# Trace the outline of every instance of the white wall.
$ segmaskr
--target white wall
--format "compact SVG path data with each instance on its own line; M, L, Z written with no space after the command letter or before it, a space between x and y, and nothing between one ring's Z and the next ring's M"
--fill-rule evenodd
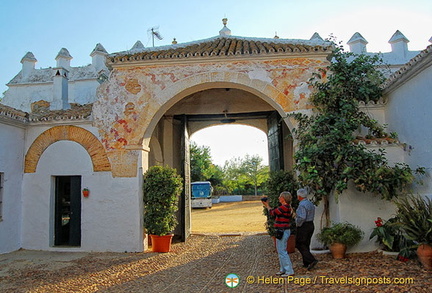
M26 112L30 112L31 108L31 103L41 100L52 102L53 96L53 86L52 81L51 83L39 84L20 85L16 86L10 86L8 90L4 92L4 97L0 102L6 105Z
M47 250L72 250L66 248L52 247L53 232L54 196L53 176L62 175L82 175L82 188L88 187L91 195L87 198L82 197L81 218L81 247L71 249L81 251L143 251L142 219L141 215L140 180L136 178L113 178L110 172L94 172L89 155L82 146L77 143L69 141L59 141L48 147L42 155L37 167L36 173L31 173L24 174L23 195L23 233L22 247L26 249ZM38 132L45 130L41 128L32 130ZM36 132L29 136L34 138Z
M365 252L375 250L379 248L378 244L375 241L376 239L369 240L369 237L375 225L374 221L379 217L385 220L389 219L395 215L395 205L391 202L386 200L382 200L379 195L375 195L370 193L357 192L351 184L349 189L340 194L337 202L333 195L330 199L330 215L331 221L336 223L343 222L348 222L359 227L364 233L364 237L360 243L355 246L348 248L348 252ZM314 237L312 240L311 248L319 248L323 246L315 237L320 231L322 226L325 226L325 218L322 217L323 207L322 202L316 209L315 221L314 219L315 229Z
M427 168L428 176L423 178L424 186L416 186L416 192L425 195L432 195L432 179L431 175L432 161L432 117L431 113L432 107L432 84L431 80L432 72L432 66L424 70L390 94L388 98L388 103L386 111L387 122L389 126L389 131L396 131L399 135L399 139L402 143L406 143L406 161L413 169L422 166Z
M75 81L69 82L68 91L68 97L69 103L75 103L83 105L86 104L93 103L95 99L96 95L96 91L99 84L96 80L81 80L79 81Z
M4 173L3 204L3 220L0 221L0 253L4 253L16 250L21 247L21 186L23 167L24 129L0 123L0 155L0 172Z
M38 101L43 100L52 103L53 101L53 82L47 82L45 83L33 84L11 85L4 95L4 97L0 102L6 105L27 112L31 112L31 104ZM87 80L73 81L69 81L68 86L68 99L69 103L88 104L93 103L96 96L96 90L99 84L95 79L91 80Z

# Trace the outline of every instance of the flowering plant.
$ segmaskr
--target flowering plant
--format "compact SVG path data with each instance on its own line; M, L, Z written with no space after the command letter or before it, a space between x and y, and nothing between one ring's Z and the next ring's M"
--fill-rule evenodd
M381 218L379 216L375 222L376 227L373 230L371 234L369 239L377 237L376 241L382 246L385 251L398 252L412 244L406 239L401 230L396 217L390 218L389 220L385 221Z

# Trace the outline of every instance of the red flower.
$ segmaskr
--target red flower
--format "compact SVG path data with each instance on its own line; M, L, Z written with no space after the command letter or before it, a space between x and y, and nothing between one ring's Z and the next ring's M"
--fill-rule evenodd
M410 259L403 256L399 255L398 258L399 261L406 262Z
M379 227L383 226L383 221L379 216L375 222L376 226Z

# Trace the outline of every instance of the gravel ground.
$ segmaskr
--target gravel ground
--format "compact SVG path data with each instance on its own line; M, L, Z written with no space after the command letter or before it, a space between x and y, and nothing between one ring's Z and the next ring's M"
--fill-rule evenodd
M170 253L77 253L29 251L23 250L7 254L0 255L0 292L213 292L333 292L431 292L432 282L432 272L424 270L416 261L401 262L390 256L384 256L378 252L349 254L346 259L335 260L328 254L318 254L319 263L314 270L308 271L301 267L301 255L297 252L290 254L296 272L294 279L278 278L273 274L278 271L277 258L272 239L268 235L245 234L240 236L193 235L184 243L174 243ZM239 277L238 287L232 289L225 285L225 277L232 273ZM366 282L378 283L367 285Z
M192 209L192 233L197 234L219 233L264 232L266 231L265 227L266 217L263 213L263 206L260 200L256 201L229 202L213 204L212 208L208 209Z

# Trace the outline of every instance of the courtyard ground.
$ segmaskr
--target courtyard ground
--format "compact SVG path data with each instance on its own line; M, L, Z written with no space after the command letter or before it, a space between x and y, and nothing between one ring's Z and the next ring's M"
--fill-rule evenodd
M27 292L186 292L318 292L430 292L432 285L432 272L424 269L414 260L401 262L390 256L385 256L377 252L349 254L345 259L335 260L328 254L320 254L316 256L319 262L314 270L308 271L302 267L301 256L297 251L290 255L296 275L292 278L278 278L275 274L278 270L278 260L272 239L265 233L250 233L199 235L192 235L186 242L173 244L171 253L154 253L150 251L142 253L112 253L54 252L22 250L11 253L0 255L0 292L14 293ZM241 210L233 209L229 221L234 223ZM236 285L236 288L228 288L227 280ZM227 278L230 274L235 274L234 278ZM214 213L211 217L216 221ZM227 209L233 207L227 204Z
M266 218L263 214L263 209L261 201L244 201L240 202L229 202L213 204L212 208L206 208L192 209L192 234L222 233L265 232L265 225Z

